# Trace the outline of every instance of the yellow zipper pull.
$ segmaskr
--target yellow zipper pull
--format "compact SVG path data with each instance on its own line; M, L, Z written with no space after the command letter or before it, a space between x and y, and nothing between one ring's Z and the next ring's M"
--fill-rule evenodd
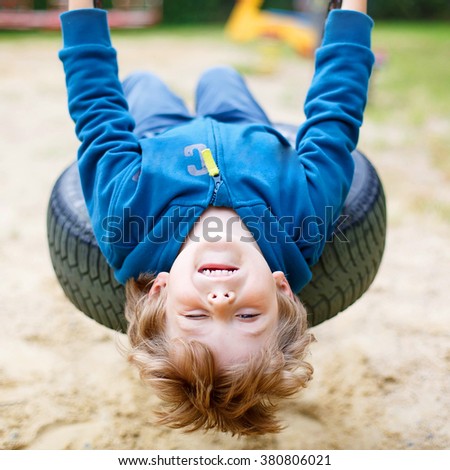
M213 157L211 150L208 148L204 148L201 152L202 157L209 174L211 177L215 177L219 175L219 169L216 164Z

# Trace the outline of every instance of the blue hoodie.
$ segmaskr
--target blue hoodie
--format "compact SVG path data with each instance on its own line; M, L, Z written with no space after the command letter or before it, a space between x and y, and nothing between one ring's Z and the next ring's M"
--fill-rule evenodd
M370 47L371 18L354 11L332 11L327 21L322 46L316 51L316 71L305 102L306 121L299 128L295 148L276 130L266 125L222 123L207 117L201 117L152 137L139 140L133 132L135 123L129 112L118 75L116 52L111 45L106 12L95 9L69 11L61 15L64 46L59 55L65 68L70 114L76 125L76 133L81 143L78 155L79 172L84 196L99 247L121 283L142 273L169 271L194 223L208 206L225 206L233 209L251 231L272 271L284 271L294 292L299 292L311 279L310 267L317 262L339 216L352 181L354 166L351 153L356 147L367 96L368 83L374 60ZM210 172L203 171L205 160L201 154L209 148L214 162L209 161Z

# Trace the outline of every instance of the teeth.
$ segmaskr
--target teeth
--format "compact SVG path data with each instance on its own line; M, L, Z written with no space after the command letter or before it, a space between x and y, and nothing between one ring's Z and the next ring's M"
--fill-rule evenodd
M229 276L235 273L237 271L235 270L216 270L204 269L201 273L207 276Z

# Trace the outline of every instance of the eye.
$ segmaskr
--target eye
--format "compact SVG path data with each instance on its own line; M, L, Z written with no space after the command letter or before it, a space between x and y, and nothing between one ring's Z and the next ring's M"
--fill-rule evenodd
M237 315L238 318L244 320L249 320L257 317L261 315L260 313L242 313Z
M208 318L208 315L207 315L203 313L185 313L183 316L186 318L196 320L205 319L203 318Z

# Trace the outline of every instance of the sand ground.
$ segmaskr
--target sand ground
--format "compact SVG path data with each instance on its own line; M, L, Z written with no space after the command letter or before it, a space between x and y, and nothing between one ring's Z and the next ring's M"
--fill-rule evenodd
M49 258L46 239L46 208L52 185L63 169L74 160L77 144L67 110L62 68L57 58L59 39L34 37L0 41L0 221L0 449L446 449L450 448L450 289L450 225L446 209L450 201L449 176L433 165L430 139L419 138L425 134L438 139L450 133L450 122L429 115L422 126L367 118L359 146L376 165L387 192L389 225L386 250L378 276L367 294L345 312L314 329L317 342L312 347L310 360L315 368L315 377L307 391L282 406L281 415L287 427L280 435L240 439L216 433L187 434L152 425L150 409L157 403L119 352L117 342L127 340L84 316L66 299L54 275ZM204 68L221 62L256 70L271 66L271 72L248 74L249 84L274 121L299 122L303 117L301 107L312 72L312 61L291 56L278 60L257 49L227 44L215 37L190 36L184 39L167 36L119 36L116 41L123 76L136 69L155 69L190 103L196 79ZM378 83L375 79L372 99L376 100Z

